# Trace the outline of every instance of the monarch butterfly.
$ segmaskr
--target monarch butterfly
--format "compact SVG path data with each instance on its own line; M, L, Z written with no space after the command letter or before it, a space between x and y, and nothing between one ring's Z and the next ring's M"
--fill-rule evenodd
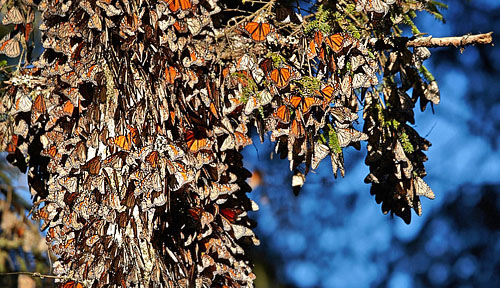
M249 22L245 25L244 29L250 36L254 41L259 41L257 42L263 41L266 39L267 35L271 32L272 28L272 26L268 23L253 22Z
M355 73L352 79L352 88L355 89L360 88L362 87L367 88L371 87L371 82L368 76L364 73L357 73L356 75Z
M250 70L255 69L255 63L251 56L247 54L246 54L237 60L236 66L236 70L240 71L243 70Z
M308 58L311 59L317 56L319 56L318 53L318 48L320 48L323 41L323 35L321 31L316 31L314 35L314 39L313 39L309 42L308 53Z
M316 91L316 94L322 97L323 97L323 107L326 107L332 100L335 96L335 95L338 91L338 83L336 88L335 88L329 85L318 91Z
M77 282L76 282L72 280L73 281L69 281L61 285L60 284L60 288L83 288L83 285L81 283Z
M381 14L385 14L388 12L389 8L388 4L392 4L395 3L395 0L385 0L385 2L381 0L356 0L356 11L361 11L363 10L367 12L373 12Z
M330 152L330 148L326 145L319 143L315 143L314 146L314 151L311 164L312 169L317 169L317 168L319 164Z
M169 4L169 9L173 12L177 12L179 9L184 10L191 9L192 7L191 1L189 0L163 0L165 3L166 1L168 6Z
M33 124L38 119L41 114L45 114L47 110L44 96L41 94L39 94L36 98L34 102L33 102L31 119Z
M197 35L201 32L204 27L211 23L211 19L207 16L204 15L200 17L196 17L188 18L186 19L187 25L187 27L192 36L196 36Z
M330 109L331 115L335 118L337 122L341 123L352 122L358 119L358 115L356 113L352 113L350 109L346 107L342 106L337 106L335 107L331 107Z
M101 167L101 158L100 156L96 156L90 160L84 165L82 165L81 169L84 170L88 170L91 175L98 175Z
M294 119L291 124L289 133L290 137L297 139L305 136L305 130L304 126L300 120L301 119Z
M78 181L76 177L70 177L64 176L66 177L59 178L59 179L58 183L63 187L67 189L70 193L75 193L77 189L78 183Z
M320 102L317 98L313 97L291 96L293 97L290 100L290 104L297 109L301 104L302 109L302 113L306 114L310 111L311 107L315 105L318 105Z
M13 6L5 15L3 19L2 18L2 23L3 25L16 24L22 24L24 21L25 20L19 9L15 6Z
M62 111L63 115L71 116L72 115L74 110L74 106L70 100L69 100L65 102L62 107Z
M344 177L345 173L343 157L343 153L341 152L339 153L330 153L332 169L333 173L335 178L337 178L337 173L339 169L342 177Z
M43 156L49 156L54 159L57 154L57 150L58 151L56 146L54 145L46 149L42 150L40 154ZM63 155L59 154L59 157ZM15 135L17 139L17 137L15 134L14 137ZM9 150L8 152L10 152Z
M270 76L271 80L275 83L277 88L282 89L288 86L289 83L292 77L292 69L291 67L287 65L287 66L281 68L277 68L271 71Z
M258 64L261 70L263 70L266 75L273 69L273 63L271 58L266 58Z
M196 135L195 137L195 132L191 130L188 130L185 135L185 140L187 144L189 151L193 152L197 152L203 149L206 149L210 147L210 143L208 139L206 138L197 139Z
M237 131L235 131L234 136L235 142L235 146L238 148L247 146L252 144L253 143L251 138L248 137L247 134Z
M342 148L346 147L353 142L357 142L368 139L368 137L366 134L352 128L336 128L335 130L338 138L338 142L340 147Z
M420 196L424 196L430 199L434 199L436 197L435 196L431 188L426 184L424 180L419 177L415 177L414 179L413 177L411 183L415 192L415 195Z
M26 94L22 94L15 102L15 109L19 112L28 112L30 111L32 106L32 102L31 98L27 95Z
M273 117L276 118L280 122L286 124L290 122L290 111L289 107L285 105L282 105L276 109L277 110L273 112Z
M314 40L310 40L308 47L307 53L307 57L308 59L312 59L318 56L317 50L316 49L316 45Z
M188 31L188 27L186 23L187 22L181 21L183 22L176 21L173 25L176 30L180 33L186 33Z
M181 75L177 73L177 72L176 68L172 67L173 66L168 66L165 70L165 77L168 83L173 85L176 79L181 77Z
M119 147L123 150L129 151L131 148L133 143L138 146L140 140L139 137L138 133L138 129L127 125L128 130L131 132L126 135L122 135L114 137L113 142L113 143Z
M7 146L5 151L10 153L14 153L16 151L18 142L18 136L16 135L12 135L12 140Z
M299 196L298 195L306 180L305 175L296 169L294 170L294 174L292 177L292 184L293 192L295 196Z
M4 54L8 57L11 58L15 58L19 56L21 52L20 47L20 45L18 39L20 34L17 34L16 37L12 38L9 37L8 33L0 42L0 54Z
M325 38L325 43L334 51L332 52L339 53L344 48L344 44L348 36L348 34L344 33L336 33Z
M220 215L224 217L232 223L233 223L237 220L242 211L238 209L235 209L223 208L219 210Z
M159 152L157 151L153 151L148 155L146 156L145 161L150 164L152 168L156 168L158 164L159 158Z

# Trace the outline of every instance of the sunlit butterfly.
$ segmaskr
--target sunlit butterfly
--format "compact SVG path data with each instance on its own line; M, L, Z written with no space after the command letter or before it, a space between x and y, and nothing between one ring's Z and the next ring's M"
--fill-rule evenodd
M65 283L60 285L59 288L84 288L84 287L81 283L73 281L69 281Z
M373 12L381 14L385 14L387 13L389 9L389 5L395 3L395 0L356 0L356 10L359 11Z
M332 170L335 178L337 177L338 170L340 170L341 176L344 177L345 173L344 165L343 154L344 153L341 152L337 153L330 153L331 159Z
M272 31L272 26L268 23L253 22L249 22L245 25L244 29L250 36L254 41L264 41L269 33Z
M189 151L193 152L197 152L200 150L205 149L209 149L210 147L210 141L206 137L200 138L200 136L196 137L195 132L192 130L187 130L185 134L185 140L188 147Z
M335 128L338 139L339 146L342 148L347 146L351 143L353 142L357 142L368 139L368 137L366 134L352 128Z
M280 105L273 113L273 117L277 119L280 122L286 124L290 122L290 108L286 105Z
M330 108L330 112L332 116L334 116L335 119L338 125L342 123L350 123L358 119L358 115L356 113L352 113L350 109L346 107L342 106L336 106Z
M233 223L237 220L239 216L243 211L239 209L221 208L219 211L220 215L221 215L231 222Z
M0 41L0 54L4 54L8 57L11 58L15 58L19 56L21 52L20 48L20 44L18 40L20 34L17 34L14 38L10 38L8 33L7 35L3 37Z
M338 53L344 48L344 43L348 37L350 37L348 34L344 33L336 33L334 34L326 37L324 41L325 41L326 45L331 48L333 52Z
M326 86L320 90L316 91L316 94L322 97L323 99L323 107L326 107L331 102L338 92L338 87L339 85L337 83L336 88L335 88L329 85Z
M289 131L289 136L293 138L300 138L305 137L305 133L306 133L304 126L301 120L297 118L292 120Z
M270 76L271 80L273 81L277 88L282 89L288 86L289 83L292 77L292 72L293 74L292 67L290 66L286 65L280 68L277 68L271 71Z
M179 9L184 10L191 9L192 7L191 1L189 0L163 0L165 3L166 1L169 6L169 9L173 12L177 12Z
M177 69L172 66L167 66L165 69L165 78L169 84L174 84L175 80L181 77L181 76L177 71Z
M317 168L319 164L330 152L330 148L326 145L319 143L315 143L314 146L314 150L311 165L312 169L317 169Z
M316 98L311 96L292 96L290 100L289 100L291 105L296 109L300 107L302 113L304 114L308 113L313 106L320 104L320 100Z
M311 39L308 45L308 49L307 52L308 60L320 55L319 54L320 50L321 52L323 40L323 35L321 31L316 31L314 35L314 39Z
M2 24L4 25L15 24L22 24L25 20L18 7L16 6L12 6L12 8L7 12L2 20Z
M128 151L132 148L132 144L138 145L140 140L139 137L138 133L138 129L131 126L127 126L130 132L126 135L122 135L114 137L113 143L122 149Z
M146 163L148 163L152 168L156 168L158 166L159 158L159 152L157 151L152 151L151 153L147 155L145 159Z

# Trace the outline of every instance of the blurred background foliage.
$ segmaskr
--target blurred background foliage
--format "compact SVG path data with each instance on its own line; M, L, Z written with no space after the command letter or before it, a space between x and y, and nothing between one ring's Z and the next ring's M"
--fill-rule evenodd
M347 176L343 179L332 179L330 163L322 163L315 174L310 174L298 197L293 196L288 162L271 157L274 146L268 141L245 149L246 166L254 172L252 198L259 203L261 210L251 216L259 222L256 232L262 243L252 251L257 277L255 284L258 288L275 287L500 287L500 160L499 144L500 120L500 53L496 47L478 46L464 49L446 48L432 49L433 56L425 63L440 84L442 101L435 109L435 116L428 111L417 116L416 129L433 143L429 153L426 179L436 194L436 201L422 200L424 216L413 219L411 226L404 224L401 219L384 216L363 181L369 170L363 163L366 146L359 152L349 147L345 153ZM23 180L18 181L19 173L4 162L5 155L0 155L0 272L27 271L49 272L46 247L36 224L27 215L31 202ZM500 3L495 0L447 1L450 9L443 11L447 24L442 24L431 16L421 14L415 19L421 31L440 37L494 31L494 43L498 43L498 34L500 26ZM32 280L27 276L0 276L0 287L47 287L52 280ZM0 74L2 78L10 71L2 67Z

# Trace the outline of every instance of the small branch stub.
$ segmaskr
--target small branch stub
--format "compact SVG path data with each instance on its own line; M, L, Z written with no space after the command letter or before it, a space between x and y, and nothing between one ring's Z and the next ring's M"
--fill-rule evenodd
M492 32L489 33L473 35L468 35L453 37L433 38L432 36L420 38L413 40L407 42L407 47L443 47L448 46L463 47L468 45L479 44L488 44L492 43Z

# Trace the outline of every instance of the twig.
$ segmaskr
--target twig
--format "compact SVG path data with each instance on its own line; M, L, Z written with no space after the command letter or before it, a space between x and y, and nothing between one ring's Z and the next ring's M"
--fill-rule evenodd
M492 43L492 32L489 33L473 35L468 35L453 37L433 38L432 36L420 38L413 40L407 42L407 47L443 47L448 46L463 47L468 45L479 44L488 44Z
M66 279L63 277L51 275L48 275L42 274L38 272L25 272L21 271L19 272L12 272L0 273L0 276L13 275L28 275L32 277L38 277L42 279L44 278L55 279Z

